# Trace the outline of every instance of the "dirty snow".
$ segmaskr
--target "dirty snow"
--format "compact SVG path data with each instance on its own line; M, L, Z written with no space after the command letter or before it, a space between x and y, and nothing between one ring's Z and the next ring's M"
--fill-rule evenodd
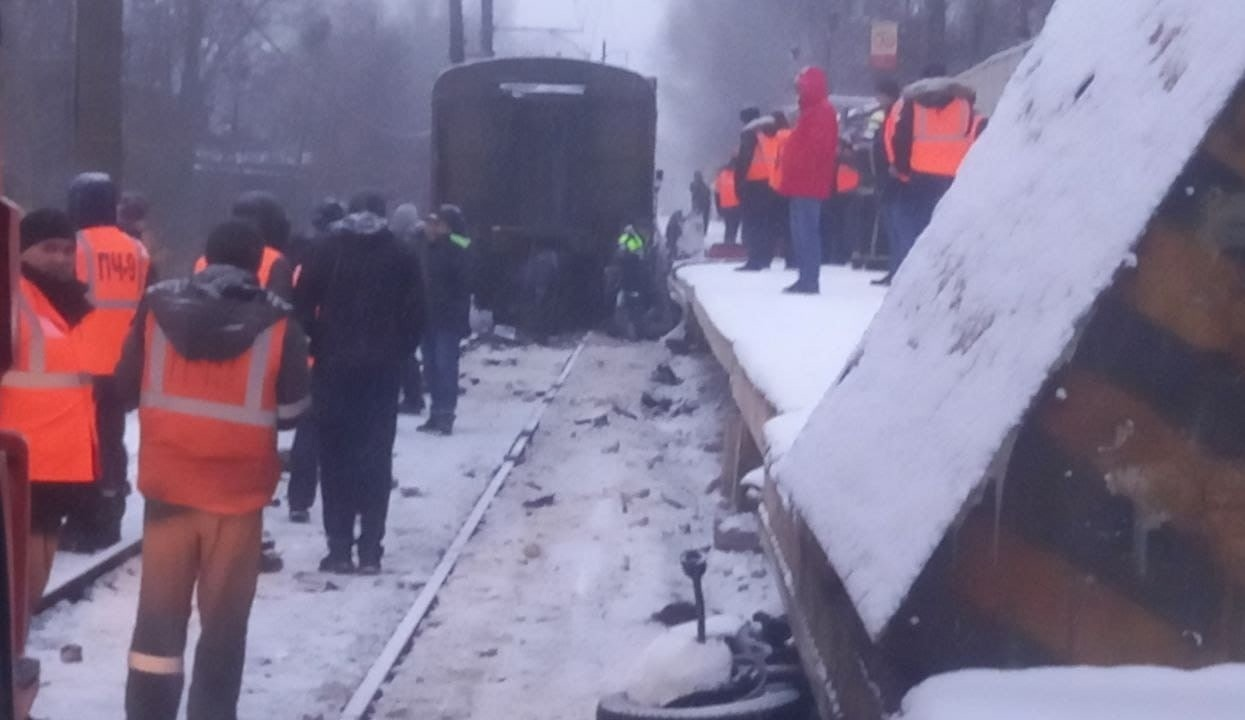
M1081 667L1004 671L973 670L934 676L908 693L898 720L1139 720L1239 720L1245 712L1245 665L1228 665L1191 672L1154 667L1088 668Z
M524 463L514 471L467 550L376 707L376 718L579 720L593 717L600 696L623 689L646 646L667 631L649 617L671 602L692 600L692 588L678 564L681 551L709 546L720 497L705 492L720 471L721 432L730 391L711 357L669 357L658 344L625 345L594 337L547 414ZM781 605L766 558L759 553L733 554L710 552L705 585L709 612L749 616L757 610L780 614ZM700 405L693 414L646 414L639 400L644 391ZM668 360L685 383L675 388L654 386L649 377L659 362ZM552 495L555 501L535 509L524 503Z
M678 271L678 278L692 288L696 298L723 337L731 343L742 372L775 408L778 414L765 426L771 461L789 449L818 402L842 372L886 294L884 289L869 284L880 275L824 266L821 275L821 296L796 296L783 294L781 290L795 281L795 272L776 269L758 273L738 273L732 263L708 263L683 266Z
M260 718L327 718L336 716L403 615L510 446L561 369L571 349L491 349L483 346L464 357L460 422L453 438L430 438L414 431L423 418L401 417L394 469L398 485L391 502L384 574L378 578L329 576L315 571L325 550L317 502L312 525L292 525L285 506L267 511L265 528L274 536L285 563L284 572L261 576L251 627L240 716ZM42 663L43 681L34 715L45 720L122 717L127 648L134 621L140 564L134 559L101 579L85 602L60 604L36 618L29 649ZM59 649L70 642L83 646L84 663L62 664ZM192 628L192 647L198 629Z
M869 633L879 635L1050 372L1064 357L1078 325L1124 263L1152 213L1245 72L1245 46L1238 37L1245 24L1245 3L1195 0L1140 0L1102 3L1065 0L1056 5L1043 32L1021 64L983 138L964 163L960 177L909 258L865 338L859 363L821 402L800 438L776 469L845 584Z

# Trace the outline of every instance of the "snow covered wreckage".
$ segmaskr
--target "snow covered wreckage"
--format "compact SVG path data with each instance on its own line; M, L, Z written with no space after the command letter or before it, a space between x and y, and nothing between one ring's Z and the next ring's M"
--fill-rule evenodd
M828 393L789 452L772 466L762 513L773 553L782 567L789 604L824 717L877 718L895 710L904 692L932 675L970 667L1152 664L1189 668L1245 659L1245 313L1245 45L1245 3L1226 0L1139 0L1108 4L1061 0L1007 89L988 129L905 266L843 378Z

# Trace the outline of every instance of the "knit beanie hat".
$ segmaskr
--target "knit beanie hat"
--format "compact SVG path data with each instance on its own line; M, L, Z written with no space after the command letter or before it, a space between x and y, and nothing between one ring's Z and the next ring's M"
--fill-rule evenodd
M73 224L67 214L57 209L48 208L36 210L26 215L20 223L20 247L22 251L48 240L55 239L74 239L76 234Z

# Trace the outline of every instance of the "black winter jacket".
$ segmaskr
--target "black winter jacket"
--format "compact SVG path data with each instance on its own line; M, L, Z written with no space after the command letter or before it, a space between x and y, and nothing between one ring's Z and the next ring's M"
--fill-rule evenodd
M422 332L425 307L419 260L409 245L396 238L383 219L371 213L357 213L349 216L335 225L327 238L310 251L294 294L297 313L311 339L311 353L320 369L364 369L398 365L418 347Z
M470 334L470 313L474 264L473 260L474 248L462 235L451 238L430 239L423 250L428 288L428 327L433 330L456 333L462 338Z

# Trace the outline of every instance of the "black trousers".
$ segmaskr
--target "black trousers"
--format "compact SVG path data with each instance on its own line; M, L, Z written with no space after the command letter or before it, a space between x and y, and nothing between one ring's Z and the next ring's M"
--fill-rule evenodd
M315 368L313 383L319 439L324 526L330 553L345 556L356 546L362 561L378 561L383 553L383 541L392 483L392 455L395 438L402 367L400 362L388 366L361 368ZM356 518L359 523L359 534L355 535Z
M120 541L120 528L130 487L128 481L128 454L124 442L126 411L117 393L112 376L98 376L94 378L93 391L96 404L96 418L99 447L101 476L92 489L94 496L90 502L84 502L79 511L69 514L62 532L61 543L64 549L77 552L96 552Z
M406 405L423 407L424 403L424 390L423 375L420 360L414 353L403 362L402 381L401 379L403 400Z
M725 208L721 210L721 214L725 227L725 244L737 244L740 225L741 212L739 207L733 208Z
M288 485L288 503L290 511L306 511L313 507L319 479L319 444L316 413L312 411L306 413L299 419L290 453L290 479Z
M779 241L782 219L778 216L785 205L780 197L764 183L748 183L745 191L741 198L741 218L743 242L748 252L747 266L754 268L768 268L774 259Z

